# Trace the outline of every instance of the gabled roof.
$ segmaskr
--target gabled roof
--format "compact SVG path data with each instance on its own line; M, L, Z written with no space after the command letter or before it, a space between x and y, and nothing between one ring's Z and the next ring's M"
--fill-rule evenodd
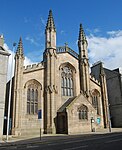
M66 108L76 97L76 96L69 98L58 110L58 112L64 112Z

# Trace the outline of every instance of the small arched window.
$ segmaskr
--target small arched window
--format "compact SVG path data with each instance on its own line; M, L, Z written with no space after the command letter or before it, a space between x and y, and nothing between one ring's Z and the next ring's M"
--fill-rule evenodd
M83 105L78 109L79 120L87 120L88 118L88 110L87 106Z
M61 79L62 80L61 83L62 83L61 86L62 92L62 96L73 96L73 74L72 70L68 67L64 66L66 67L62 68Z

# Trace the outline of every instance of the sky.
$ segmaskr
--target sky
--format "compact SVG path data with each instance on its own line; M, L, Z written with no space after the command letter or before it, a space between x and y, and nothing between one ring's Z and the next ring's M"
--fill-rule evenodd
M0 34L4 34L5 42L4 47L11 53L13 48L12 46L15 41L18 44L20 36L22 37L25 59L25 65L35 63L42 61L43 57L43 53L45 49L45 27L50 9L52 10L55 24L57 33L57 46L62 46L66 43L68 43L68 46L75 51L78 52L78 48L77 43L80 23L82 23L88 42L88 49L89 55L90 65L98 61L102 61L105 67L109 69L122 68L122 7L122 0L0 0ZM10 56L9 65L9 69L11 64L11 58Z

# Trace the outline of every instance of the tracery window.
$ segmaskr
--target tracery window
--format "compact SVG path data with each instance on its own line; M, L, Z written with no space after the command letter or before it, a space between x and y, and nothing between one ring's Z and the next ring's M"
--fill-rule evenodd
M92 92L92 104L97 111L98 116L100 114L99 105L99 94L97 90L94 90L93 94Z
M66 67L62 68L61 77L61 81L62 79L61 84L62 82L61 86L62 92L62 96L73 96L73 73L72 69L68 68L70 67L64 66Z
M78 109L79 120L87 120L88 118L88 110L87 106L83 105Z
M38 110L38 88L37 90L38 87L32 84L28 86L27 93L27 114L37 114Z

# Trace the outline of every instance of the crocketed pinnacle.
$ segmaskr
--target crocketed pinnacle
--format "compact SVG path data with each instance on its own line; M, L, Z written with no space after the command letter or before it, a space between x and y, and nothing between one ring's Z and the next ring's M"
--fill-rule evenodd
M54 29L55 32L56 30L53 17L52 12L52 10L50 10L49 13L47 22L46 29L51 29L49 30Z
M87 42L86 37L81 23L80 25L79 36L79 40L83 42L83 44L86 40Z
M17 54L23 56L23 48L22 39L21 36L18 44L17 53Z

